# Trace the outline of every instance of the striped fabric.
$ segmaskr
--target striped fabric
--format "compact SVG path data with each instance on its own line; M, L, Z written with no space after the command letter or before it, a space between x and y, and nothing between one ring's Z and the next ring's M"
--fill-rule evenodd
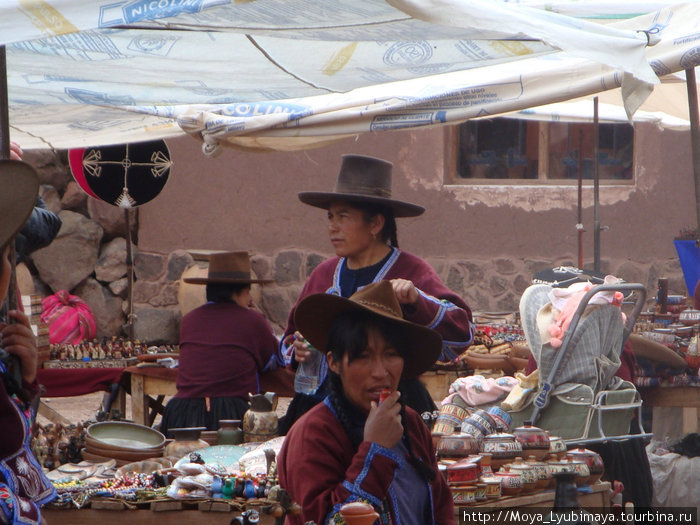
M78 296L71 295L65 290L61 290L47 297L42 300L42 309L41 320L49 325L49 339L51 344L58 343L65 343L76 344L86 340L94 339L96 332L96 325L90 307Z

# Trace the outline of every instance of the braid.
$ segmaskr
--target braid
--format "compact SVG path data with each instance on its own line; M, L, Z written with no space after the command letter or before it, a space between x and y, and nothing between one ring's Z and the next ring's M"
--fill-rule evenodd
M404 429L403 439L408 453L408 460L422 479L429 482L433 481L436 475L435 470L430 465L426 464L423 460L416 456L413 450L410 437L407 426L406 407L402 397L400 398L401 408L400 414L401 416L401 423Z
M342 388L342 384L339 376L335 373L329 370L328 375L328 394L331 404L334 409L341 424L346 433L350 438L354 442L353 435L351 431L352 426L351 425L347 414L340 399ZM359 442L354 444L355 447L359 446Z

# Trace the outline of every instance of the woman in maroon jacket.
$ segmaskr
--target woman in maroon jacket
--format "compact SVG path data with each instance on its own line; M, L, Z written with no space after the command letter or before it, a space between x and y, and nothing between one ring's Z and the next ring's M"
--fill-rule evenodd
M334 192L301 192L298 198L306 204L328 210L328 234L336 256L321 263L313 270L289 314L287 327L280 345L281 357L285 365L296 367L308 358L310 350L304 339L305 335L294 323L295 308L303 298L314 293L324 293L347 297L366 285L383 280L390 281L405 318L413 322L435 330L443 337L441 360L448 361L463 353L472 342L472 322L471 311L464 301L443 283L433 268L424 259L398 248L396 218L417 216L423 213L424 207L391 198L392 164L384 160L360 155L344 155ZM318 390L314 392L297 392L285 416L280 422L280 433L285 434L293 422L309 408L322 400L326 394L326 367L322 365L318 379ZM435 410L435 405L421 382L415 379L403 385L402 390L408 405L420 412Z
M34 336L25 313L12 309L0 324L1 342L0 377L0 523L32 525L43 522L40 513L40 506L56 497L56 492L29 448L30 430L32 417L31 400L39 393L36 378L38 354ZM4 301L8 293L12 274L11 249L14 237L28 218L36 202L39 186L37 174L27 165L16 161L3 161L0 167L0 258L0 304Z
M342 505L355 501L371 503L380 515L380 523L429 524L454 524L455 520L452 496L443 476L439 474L430 433L417 412L404 405L397 387L401 378L415 377L430 367L440 354L442 338L434 331L403 319L400 305L389 280L367 285L348 299L323 293L309 296L298 305L295 321L310 343L325 354L329 369L329 396L296 422L285 439L278 460L279 483L302 508L300 516L287 516L291 523L300 524L311 520L319 524L335 523Z

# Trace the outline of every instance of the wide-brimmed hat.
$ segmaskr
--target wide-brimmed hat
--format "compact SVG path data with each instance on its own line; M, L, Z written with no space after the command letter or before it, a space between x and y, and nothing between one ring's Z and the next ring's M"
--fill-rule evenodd
M341 166L333 192L299 192L298 197L304 203L318 208L328 209L333 202L341 201L374 203L386 206L392 209L395 217L411 217L420 215L426 210L421 206L391 198L392 174L392 163L384 160L372 157L359 155L343 155Z
M184 282L192 284L225 283L238 284L269 283L274 281L267 279L257 279L252 276L250 258L248 251L237 251L235 252L228 252L212 253L209 257L209 264L207 277L199 277L183 278Z
M6 159L0 161L0 246L4 246L22 227L29 217L36 203L39 186L39 181L37 173L30 165L20 161Z
M442 344L442 337L432 329L408 321L403 318L401 307L396 297L390 281L383 280L379 282L370 284L359 290L349 298L323 293L310 295L302 300L296 309L294 317L296 327L315 348L324 353L328 351L327 339L332 323L339 314L350 311L364 311L389 320L395 325L396 329L405 331L406 347L399 349L404 358L403 377L408 378L416 377L431 367L440 355Z

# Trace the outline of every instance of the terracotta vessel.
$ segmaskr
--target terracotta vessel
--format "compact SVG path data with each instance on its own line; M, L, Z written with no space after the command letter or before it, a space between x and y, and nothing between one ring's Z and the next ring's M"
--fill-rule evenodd
M475 483L479 478L479 470L477 464L466 460L464 460L447 466L447 478L448 484L455 485L463 485L467 483Z
M475 484L464 484L466 485L452 486L451 489L453 500L455 506L471 504L476 503L476 492L477 488Z
M532 467L535 473L536 480L536 488L539 490L544 489L548 487L552 479L551 469L549 467L544 461L538 461L534 456L530 456L526 459L526 463Z
M344 505L340 508L339 512L347 525L373 525L379 517L379 515L370 504L361 502L353 502Z
M513 429L512 433L521 444L524 455L533 455L540 460L544 459L549 455L550 441L546 431L538 427L533 426L530 421L525 421L523 426Z
M496 433L485 437L481 445L481 449L482 453L487 453L491 454L491 465L494 470L499 468L506 463L517 457L522 455L522 445L516 440L515 435L503 433Z
M484 501L487 499L487 484L483 482L477 482L476 487L475 498L477 502Z
M562 461L562 463L567 463L570 467L570 471L577 472L576 484L580 486L586 485L590 483L591 476L590 471L588 467L585 462L575 459L569 457Z
M497 432L497 426L496 422L492 416L486 410L478 409L472 412L468 417L472 422L476 422L480 424L485 430L484 434L487 435Z
M512 421L510 414L504 410L498 407L494 406L487 409L487 412L496 424L496 432L509 433Z
M241 420L233 420L223 419L218 421L220 426L217 432L217 445L240 445L244 440L244 431L240 428Z
M191 452L210 446L208 443L200 438L200 433L207 429L204 427L190 427L188 428L171 428L170 431L174 436L174 440L165 446L164 455L182 458Z
M601 456L597 453L591 450L582 447L570 450L566 454L567 458L571 458L575 460L583 461L588 467L590 474L588 483L593 484L599 481L604 472L604 464Z
M481 458L480 464L481 468L481 476L489 476L493 473L492 466L492 454L488 452L480 452L479 455Z
M519 494L523 489L522 477L518 473L510 472L507 467L505 467L493 475L501 482L501 494L509 496Z
M564 458L566 454L567 450L567 446L564 440L560 437L556 436L551 436L548 431L547 433L550 445L549 447L550 457L554 456L556 459L560 460Z
M522 457L517 457L513 462L506 464L503 468L520 475L522 480L523 489L523 493L534 492L537 487L537 477L534 468L530 465L524 462Z
M275 411L277 403L277 394L269 392L265 394L250 395L250 408L244 413L242 424L245 442L260 442L269 440L277 436L278 430L278 417Z
M481 478L482 483L486 484L486 495L487 499L497 499L501 497L501 481L497 477L491 476Z
M475 454L479 452L480 447L477 438L469 434L459 433L460 434L443 435L439 440L436 451L438 458L465 458L471 454Z

